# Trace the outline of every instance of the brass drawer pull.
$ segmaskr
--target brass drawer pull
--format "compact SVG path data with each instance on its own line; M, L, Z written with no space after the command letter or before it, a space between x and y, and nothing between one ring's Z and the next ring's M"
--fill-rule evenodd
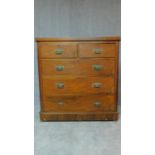
M95 71L99 71L103 69L103 66L101 65L95 65L97 64L93 65L92 66Z
M94 103L95 108L96 107L100 107L101 106L101 102L97 102L99 101L95 102Z
M65 105L64 104L64 102L63 101L59 101L57 104L61 106Z
M58 71L60 71L64 70L64 66L57 66L54 68Z
M56 83L56 87L60 89L63 89L64 87L64 83Z
M63 49L58 48L58 49L55 50L55 54L58 55L60 55L64 52Z
M102 49L98 48L94 48L93 51L95 54L100 54L104 51Z
M99 83L95 82L97 83L92 83L92 87L95 88L101 88L102 87L102 83Z

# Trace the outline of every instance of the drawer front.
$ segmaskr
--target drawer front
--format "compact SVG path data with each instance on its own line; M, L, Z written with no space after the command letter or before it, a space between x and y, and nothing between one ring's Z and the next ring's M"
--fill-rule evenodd
M46 60L44 59L39 62L41 62L42 72L42 76L49 76L60 75L73 74L77 74L77 60L69 59L58 60L57 58L57 60L47 59Z
M47 111L56 112L96 112L111 111L115 111L116 109L115 98L114 96L106 95L107 96L99 95L94 95L90 96L84 96L74 97L76 96L70 97L55 97L49 96L43 97L43 111L49 112Z
M102 59L86 59L82 60L82 58L79 62L79 66L78 66L79 68L78 69L80 74L85 75L98 75L96 76L100 75L109 76L113 76L115 72L115 61L113 60L107 60L100 58Z
M95 43L82 43L84 44L79 44L79 57L115 57L116 55L116 46L115 44L111 44Z
M68 58L77 57L77 45L75 44L68 44L70 45L64 44L65 45L61 44L63 45L59 44L61 45L40 45L39 48L39 54L40 58Z
M81 77L77 78L73 78L67 77L69 78L61 77L59 78L44 78L42 82L43 84L43 95L49 95L47 96L54 95L60 95L77 94L97 94L102 93L109 94L113 94L115 89L114 88L114 79L110 77L105 78L99 77L95 77L83 78Z
M44 76L64 75L99 75L110 76L114 75L115 71L115 61L113 60L107 60L100 58L102 59L92 59L80 60L68 59L58 60L46 59L41 60L42 74Z

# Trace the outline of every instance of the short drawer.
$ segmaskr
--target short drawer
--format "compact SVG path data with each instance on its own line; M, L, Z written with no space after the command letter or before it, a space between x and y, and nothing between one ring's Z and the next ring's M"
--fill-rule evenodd
M60 97L44 96L43 99L43 107L42 105L43 111L48 112L101 112L106 111L104 112L111 111L115 111L116 109L115 96L107 95L94 95L90 96L80 96L64 97Z
M93 59L81 59L79 62L78 71L79 69L79 74L84 75L91 75L98 76L102 75L107 76L113 76L115 72L115 61L113 60L109 60L102 58L95 58Z
M82 77L76 78L78 77L73 78L69 77L57 77L55 78L44 78L42 82L43 84L42 86L44 95L57 95L80 94L97 94L101 93L108 94L113 94L115 89L114 88L114 78L110 77L103 78L101 77Z
M56 45L52 44L54 45L40 45L39 48L39 57L42 58L70 58L77 57L77 45L75 44L62 44Z
M83 43L78 45L79 57L115 57L116 55L116 44L112 44L98 43Z
M66 74L72 75L77 74L78 68L77 70L78 63L76 59L62 59L64 60L60 59L62 60L58 59L57 60L55 59L56 60L52 59L44 59L40 60L40 62L42 70L42 76L48 76L63 75L68 75Z

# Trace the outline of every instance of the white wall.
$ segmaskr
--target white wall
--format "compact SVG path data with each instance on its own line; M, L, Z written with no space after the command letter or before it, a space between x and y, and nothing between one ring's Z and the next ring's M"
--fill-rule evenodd
M62 37L69 36L74 37L93 36L116 35L120 35L121 13L121 0L34 0L35 2L35 37Z

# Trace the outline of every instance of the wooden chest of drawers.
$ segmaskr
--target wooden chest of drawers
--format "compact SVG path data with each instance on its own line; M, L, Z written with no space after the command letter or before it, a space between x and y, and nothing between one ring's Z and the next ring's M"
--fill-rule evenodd
M67 38L63 39L59 38L37 38L38 56L39 73L40 93L41 108L40 117L42 121L59 120L117 120L118 116L117 108L118 70L118 58L119 42L120 38L116 36L114 37L88 38L79 39L81 38Z

